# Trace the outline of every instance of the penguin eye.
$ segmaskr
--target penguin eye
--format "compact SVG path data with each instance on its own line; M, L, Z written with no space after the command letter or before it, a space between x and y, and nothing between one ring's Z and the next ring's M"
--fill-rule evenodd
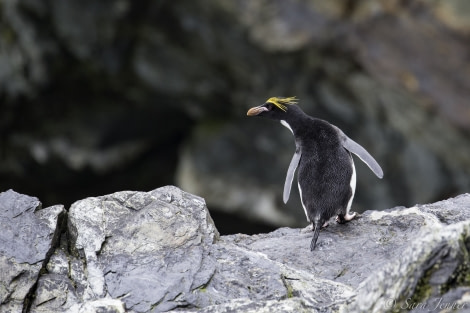
M271 103L267 103L266 108L270 111L272 111L273 107L273 104Z

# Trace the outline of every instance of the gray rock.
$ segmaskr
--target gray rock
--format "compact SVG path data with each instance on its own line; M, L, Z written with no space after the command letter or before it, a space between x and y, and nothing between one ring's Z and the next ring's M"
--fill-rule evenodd
M114 298L123 298L127 308L137 312L166 311L181 305L187 305L191 300L193 290L205 284L213 275L216 266L208 254L208 247L218 238L218 233L210 217L203 199L185 193L174 187L165 187L148 193L138 192L123 192L101 197L87 199L74 203L70 209L68 226L71 242L70 248L80 260L85 273L85 282L81 282L85 287L79 296L84 300L95 300L107 296Z
M58 243L65 222L65 211L63 206L59 205L42 209L40 201L36 198L27 196L9 190L0 194L0 294L1 312L26 312L29 308L34 297L35 287L39 279Z
M108 298L104 298L95 300L73 305L66 313L122 313L126 312L124 303L120 300Z
M399 207L383 211L366 211L350 223L343 225L333 223L322 231L315 252L310 252L311 229L281 228L268 234L219 236L203 199L171 186L167 186L148 192L125 191L75 202L69 210L67 228L63 227L65 214L62 206L41 209L38 199L8 191L0 194L0 227L9 231L2 233L0 276L1 312L68 312L72 313L99 312L273 312L391 312L402 311L425 312L429 311L444 312L450 308L465 313L470 289L468 260L470 243L470 194L432 204L414 206L409 208ZM20 225L34 225L22 229Z

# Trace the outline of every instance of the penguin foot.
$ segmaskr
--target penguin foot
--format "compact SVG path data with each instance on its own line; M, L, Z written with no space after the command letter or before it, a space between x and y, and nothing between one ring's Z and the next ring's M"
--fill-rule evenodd
M322 226L322 228L325 228L329 226L329 221L326 221Z
M336 222L342 224L343 224L350 221L356 217L356 212L352 212L352 214L350 214L349 211L346 215L340 214L336 217Z

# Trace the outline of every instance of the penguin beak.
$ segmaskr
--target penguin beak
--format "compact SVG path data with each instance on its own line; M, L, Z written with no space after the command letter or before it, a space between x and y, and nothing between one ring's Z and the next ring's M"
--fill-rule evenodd
M268 111L270 111L264 106L257 106L259 107L254 107L248 110L247 115L248 116L254 116L258 115L263 112Z

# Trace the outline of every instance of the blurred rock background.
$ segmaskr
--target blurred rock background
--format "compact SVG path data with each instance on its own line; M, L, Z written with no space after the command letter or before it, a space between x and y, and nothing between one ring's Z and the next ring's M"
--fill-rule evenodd
M254 233L282 226L306 226L296 187L287 206L281 202L285 174L295 147L291 132L272 121L246 117L247 108L262 104L270 96L298 96L301 106L307 113L330 121L367 149L383 167L386 176L380 181L357 158L358 183L353 210L382 209L437 201L470 190L470 3L466 0L363 0L242 0L158 1L102 0L1 0L0 8L0 190L10 189L39 197L45 206L61 203L67 206L78 199L124 190L150 190L163 185L173 184L205 198L221 233Z

